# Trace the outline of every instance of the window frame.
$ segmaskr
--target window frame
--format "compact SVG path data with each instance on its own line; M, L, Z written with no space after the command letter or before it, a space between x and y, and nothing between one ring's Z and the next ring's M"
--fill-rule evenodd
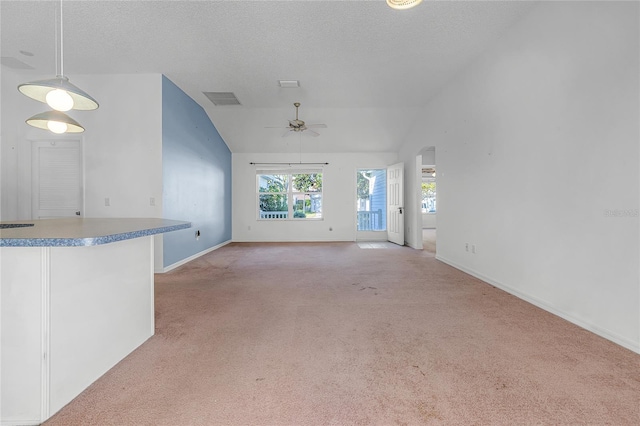
M356 192L355 196L356 202L356 232L361 233L386 233L387 231L387 179L387 168L383 167L375 167L371 168L356 168ZM377 176L373 182L377 182L378 177L382 179L381 184L381 188L383 192L383 198L380 200L380 192L373 192L374 187L371 186L372 180L361 174L363 172L374 172ZM370 181L367 185L369 189L369 196L366 198L360 198L359 183L361 177ZM372 210L372 204L376 199L377 210ZM380 220L380 226L373 226L377 220ZM361 210L364 204L369 209Z
M323 208L324 198L324 168L305 168L273 169L261 168L255 170L256 182L256 194L255 198L256 204L255 208L257 221L319 221L324 220ZM264 217L266 212L263 212L260 208L260 197L267 194L280 195L285 196L287 207L286 215L280 214L285 217L280 217L276 211L272 214L276 217ZM301 174L321 174L323 183L320 190L303 192L303 191L294 190L294 175ZM305 200L308 198L310 200L320 195L320 217L295 217L295 211L296 201L300 199ZM260 186L261 176L265 176L282 175L286 175L287 179L286 192L260 192ZM303 208L306 203L303 202Z

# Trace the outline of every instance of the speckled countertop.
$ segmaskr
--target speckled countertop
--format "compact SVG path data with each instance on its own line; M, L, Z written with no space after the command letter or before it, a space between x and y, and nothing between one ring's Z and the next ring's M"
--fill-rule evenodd
M183 229L191 227L191 222L154 218L61 218L57 219L27 220L23 221L0 222L0 247L65 247L98 245Z

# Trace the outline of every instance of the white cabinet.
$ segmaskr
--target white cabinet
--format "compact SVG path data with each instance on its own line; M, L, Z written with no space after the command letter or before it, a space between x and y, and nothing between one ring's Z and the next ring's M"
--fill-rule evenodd
M102 245L79 247L0 247L0 322L1 330L0 413L2 425L24 424L40 424L73 399L94 381L154 334L153 236L144 236Z

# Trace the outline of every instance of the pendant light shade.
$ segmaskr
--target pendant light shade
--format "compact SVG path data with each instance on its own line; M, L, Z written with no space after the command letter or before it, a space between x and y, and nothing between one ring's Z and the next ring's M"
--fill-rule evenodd
M58 111L67 111L71 109L78 110L92 110L97 109L99 105L95 99L76 86L69 82L67 77L60 75L52 79L42 80L25 83L18 86L18 90L25 95L33 99L47 104L52 108Z
M66 114L59 111L48 111L34 115L25 121L26 123L34 127L51 131L58 134L67 133L81 133L85 130L81 125Z

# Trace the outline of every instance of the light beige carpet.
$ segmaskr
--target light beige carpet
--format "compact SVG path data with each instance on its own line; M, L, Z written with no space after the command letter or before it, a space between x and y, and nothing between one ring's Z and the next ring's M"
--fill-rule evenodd
M366 250L353 243L296 243L292 244L230 244L176 270L156 277L157 334L105 375L45 424L50 425L515 425L639 425L640 416L640 356L603 339L435 260L432 253L407 248Z

